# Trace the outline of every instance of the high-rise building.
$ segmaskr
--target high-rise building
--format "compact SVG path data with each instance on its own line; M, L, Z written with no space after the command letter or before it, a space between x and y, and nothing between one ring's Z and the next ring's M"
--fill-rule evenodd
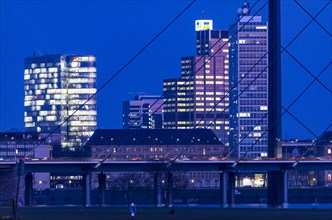
M250 16L250 11L249 4L245 3L242 8L238 9L239 22L230 31L230 45L229 49L230 75L230 149L232 157L239 157L246 153L246 157L252 158L259 157L266 157L267 153L268 105L268 30L268 26L267 22L262 21L262 16Z
M228 137L227 133L229 129L229 113L228 109L229 99L228 93L229 87L228 62L228 32L221 30L213 30L213 25L212 20L195 20L196 38L196 42L197 56L182 57L181 62L181 78L171 79L164 80L164 127L171 129L180 129L205 128L212 129L221 140L227 147Z
M94 97L85 103L96 91L96 77L95 56L68 55L57 54L55 55L48 55L28 57L25 59L24 82L25 99L24 102L24 113L25 131L46 133L55 132L61 133L61 143L62 147L68 150L74 151L82 146L93 133L97 126L96 98ZM76 110L84 103L86 104L79 110ZM69 120L66 119L71 116Z
M123 128L126 129L139 128L152 129L156 129L163 128L163 118L162 109L163 101L160 96L150 95L139 95L135 96L134 100L126 101L123 102Z

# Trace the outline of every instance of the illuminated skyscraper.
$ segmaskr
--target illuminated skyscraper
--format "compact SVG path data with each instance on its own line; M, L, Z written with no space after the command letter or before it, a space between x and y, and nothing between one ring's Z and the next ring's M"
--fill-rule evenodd
M232 157L237 157L241 156L247 151L246 157L267 157L267 148L268 110L268 53L268 37L267 22L262 22L262 16L250 16L249 4L245 3L238 11L238 15L241 20L238 22L230 32L230 36L235 35L230 40L229 54L230 70L230 88L234 88L230 93L230 149L232 153Z
M228 32L221 30L213 30L212 20L195 20L197 56L183 57L181 60L181 78L164 80L164 127L171 129L190 129L197 125L196 128L205 128L212 129L226 146L228 142L229 116L228 107L229 99L228 94L229 86L228 63Z
M162 108L163 100L159 96L151 95L141 95L137 96L136 95L134 100L126 101L123 102L123 128L126 129L138 128L153 129L159 129L163 128L163 119Z
M67 121L65 120L74 113L90 96L96 92L96 77L95 56L66 55L56 54L58 55L46 55L29 57L25 59L24 82L25 99L24 102L24 114L25 130L29 132L33 131L44 133L56 132L61 133L61 143L62 147L68 150L74 151L82 146L93 133L96 128L97 123L96 116L96 101L95 97L91 98L88 102Z

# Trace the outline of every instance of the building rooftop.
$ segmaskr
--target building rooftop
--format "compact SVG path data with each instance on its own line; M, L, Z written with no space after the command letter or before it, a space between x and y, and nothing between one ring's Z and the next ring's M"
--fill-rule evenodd
M0 141L44 141L44 139L39 136L39 133L35 132L0 132Z
M215 145L223 145L211 130L207 129L142 129L97 129L85 146L96 145L157 145L155 144L162 145L200 145L204 144Z

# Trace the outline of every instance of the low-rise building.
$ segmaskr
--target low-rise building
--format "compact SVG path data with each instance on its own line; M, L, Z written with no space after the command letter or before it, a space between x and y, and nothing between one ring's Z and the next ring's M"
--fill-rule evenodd
M220 159L225 156L224 145L211 130L207 129L135 129L97 129L88 142L86 146L90 151L92 158L97 158L102 159L108 156L109 160L173 160L176 158L180 160L213 160ZM174 174L175 178L180 180L173 184L177 184L193 188L206 187L219 187L219 176L215 171L213 174L209 172L190 172L186 173L180 172ZM147 186L152 186L148 180L153 181L153 175L149 173L137 173L132 175L128 173L107 173L107 184L108 188L117 187L116 179L122 179L126 182L133 182L137 181L136 185ZM98 183L96 173L92 180L93 187L97 187ZM141 182L137 182L138 178ZM180 178L176 177L183 176Z
M50 148L47 140L38 133L34 132L0 132L0 160L17 160L26 158L39 159L49 158L50 154ZM8 201L13 201L16 195L17 179L18 178L16 170L6 169L8 170L0 170L0 199L1 203L8 204ZM34 173L33 176L34 189L42 190L50 187L50 173ZM20 204L24 204L24 198L23 194L24 188L24 182L23 180L20 181L19 202Z

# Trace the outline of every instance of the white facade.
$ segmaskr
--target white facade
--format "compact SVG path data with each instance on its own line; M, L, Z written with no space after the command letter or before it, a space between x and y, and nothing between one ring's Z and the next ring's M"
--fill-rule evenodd
M235 35L230 40L229 54L230 66L230 149L233 157L240 157L245 154L245 157L253 158L260 157L267 157L268 133L267 135L268 125L268 47L268 26L267 22L263 22L261 16L243 16L240 21L230 32L230 36Z

